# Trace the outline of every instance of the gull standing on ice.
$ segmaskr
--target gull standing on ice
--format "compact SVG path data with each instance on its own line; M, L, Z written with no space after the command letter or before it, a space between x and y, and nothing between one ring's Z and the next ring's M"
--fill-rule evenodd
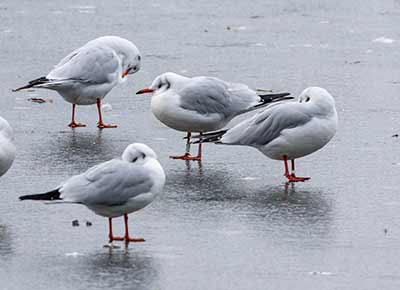
M307 181L311 177L299 177L295 175L295 159L308 155L320 149L329 142L336 132L338 120L334 99L329 92L322 88L316 87L309 87L302 92L299 97L297 102L287 102L274 104L250 118L243 121L230 129L201 135L193 136L193 138L199 138L199 143L208 142L214 142L218 144L237 145L242 145L254 147L270 158L277 160L283 160L285 165L285 175L289 182ZM291 173L289 173L288 160L291 160Z
M109 239L110 243L115 240L128 242L143 242L144 239L130 237L128 229L128 214L140 210L152 202L163 190L165 179L165 175L154 151L146 145L138 143L133 143L126 148L122 155L122 159L113 159L107 162L102 163L89 169L83 173L70 178L55 189L46 193L21 196L19 200L40 200L49 201L49 203L72 203L81 204L86 206L97 214L109 218ZM118 217L124 215L125 229L125 235L122 237L117 237L113 235L112 226L112 218Z
M171 72L167 72L160 75L152 82L151 86L138 91L137 94L150 93L154 93L151 102L151 109L156 118L169 127L179 131L187 132L187 136L186 153L181 156L169 156L174 159L193 160L201 160L201 145L199 143L198 156L190 156L190 140L192 132L197 132L201 134L207 132L221 129L232 119L240 114L254 110L273 102L279 101L288 98L289 93L258 95L246 85L237 83L229 83L217 78L200 76L191 78L176 74Z
M98 128L115 128L118 126L105 124L103 122L101 111L101 101L113 87L125 80L127 75L135 73L140 69L141 57L137 47L131 42L125 39L115 36L104 36L93 40L72 52L64 58L44 77L38 78L29 82L29 84L14 90L15 91L31 88L43 88L57 91L67 102L72 103L72 121L68 126L73 128L78 127L85 127L86 125L75 122L75 109L76 105L86 105L97 104L98 114L99 115Z
M0 116L0 176L4 175L8 170L11 166L15 158L16 150L15 146L13 143L14 139L14 135L13 130L7 121Z

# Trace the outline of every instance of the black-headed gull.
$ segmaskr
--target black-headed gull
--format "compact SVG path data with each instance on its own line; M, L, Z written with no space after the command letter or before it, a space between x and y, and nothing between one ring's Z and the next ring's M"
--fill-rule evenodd
M329 92L322 88L316 87L309 87L302 92L299 97L297 102L287 102L274 104L250 118L243 121L230 129L212 133L201 136L193 136L193 138L200 138L199 142L214 142L219 144L252 146L256 148L271 159L279 160L283 160L285 165L285 176L291 182L304 181L310 179L309 177L299 177L295 175L295 159L299 158L312 153L320 149L329 142L336 132L338 120L334 99ZM289 171L288 160L291 160L291 174Z
M29 82L29 84L14 90L15 91L31 88L43 88L57 91L67 102L72 103L72 121L68 126L73 128L78 127L85 127L86 125L75 122L75 109L76 105L86 105L97 104L99 118L98 125L99 128L116 128L116 125L108 125L103 123L101 111L101 101L113 87L125 80L127 75L135 73L140 69L141 57L137 47L131 42L125 39L115 36L104 36L93 40L81 47L75 50L65 57L44 77L38 78Z
M214 77L202 77L204 76L190 78L170 72L162 74L155 78L150 87L139 90L136 94L150 93L154 92L151 102L151 109L156 118L169 127L179 131L187 132L187 136L186 153L181 156L170 156L174 159L195 160L201 160L201 144L199 144L198 156L190 156L190 138L192 132L203 133L221 129L231 120L236 116L264 106L272 102L287 99L288 93L259 95L244 84L234 83L229 83Z
M11 166L15 158L16 150L15 146L13 143L14 139L14 135L13 130L7 121L0 116L0 176L4 175L8 170Z
M53 190L42 194L25 195L20 197L20 200L38 200L49 201L49 203L72 203L81 204L86 206L97 214L109 218L109 241L118 240L123 240L127 243L144 241L144 239L130 237L128 229L128 214L143 208L152 202L163 190L165 179L165 175L154 151L146 145L138 143L133 143L128 146L123 153L121 159L113 159L95 166L83 173L72 177ZM124 215L125 227L125 233L124 237L114 237L112 230L112 218L118 217Z

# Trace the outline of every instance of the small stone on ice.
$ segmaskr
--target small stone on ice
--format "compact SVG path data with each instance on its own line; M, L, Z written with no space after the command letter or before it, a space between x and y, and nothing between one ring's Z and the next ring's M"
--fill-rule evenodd
M72 222L72 226L79 226L79 221L77 220L73 220Z

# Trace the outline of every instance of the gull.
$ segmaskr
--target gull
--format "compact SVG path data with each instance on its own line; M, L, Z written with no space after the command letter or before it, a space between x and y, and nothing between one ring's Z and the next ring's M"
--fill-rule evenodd
M199 144L197 156L190 156L190 140L192 132L202 133L222 129L230 120L239 115L260 108L274 102L286 99L289 93L272 94L258 95L246 85L238 83L229 83L214 77L205 77L203 76L190 78L170 72L166 72L156 77L151 86L138 91L137 94L150 93L154 93L151 102L151 109L156 118L169 127L179 131L187 132L187 136L186 151L184 155L178 156L170 156L170 158L188 160L201 160L202 150L201 143Z
M46 193L20 196L19 200L37 200L48 201L48 203L70 203L81 204L86 206L97 214L104 217L108 217L109 221L109 243L115 240L128 242L144 242L143 238L133 238L129 236L128 223L128 214L140 210L152 202L163 190L165 179L165 175L163 169L158 161L155 153L151 148L144 144L138 143L133 143L128 146L123 153L121 159L113 159L90 168L85 172L81 174L73 176L54 189ZM124 216L125 228L125 235L122 237L114 236L112 229L112 219L120 216Z
M310 177L298 177L295 173L295 159L308 155L324 147L332 138L335 134L337 129L338 119L334 99L328 91L319 87L308 87L300 95L297 102L285 102L272 105L250 118L243 121L230 129L209 133L203 136L199 135L192 137L199 139L196 143L213 142L219 144L251 146L256 148L269 158L284 161L285 169L284 176L291 182L302 182L310 179ZM291 160L291 174L289 171L288 160Z
M13 130L9 124L4 118L0 117L0 176L4 175L8 171L12 164L15 158L16 153L16 149L13 143L14 139L14 134Z
M72 121L68 126L72 128L81 127L85 127L86 125L75 122L75 109L76 105L86 105L97 104L98 113L99 119L98 124L98 128L116 128L116 125L104 124L101 111L101 101L113 87L125 80L127 75L135 73L140 69L141 57L137 47L131 42L125 39L115 36L103 36L90 41L83 46L73 51L61 60L46 76L35 79L31 81L26 85L12 91L18 91L31 88L43 88L57 91L67 102L72 103Z

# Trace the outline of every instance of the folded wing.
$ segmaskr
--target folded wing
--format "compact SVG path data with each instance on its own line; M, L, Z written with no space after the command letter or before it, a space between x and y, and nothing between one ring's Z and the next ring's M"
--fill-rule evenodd
M73 177L66 181L60 188L61 198L65 201L80 203L87 205L121 205L128 201L129 199L150 191L154 183L148 170L142 166L116 159L114 159L91 168L82 174Z
M227 144L234 144L252 146L262 146L267 144L281 135L284 130L302 126L311 120L312 116L303 110L299 110L299 103L292 102L294 103L279 104L270 107L258 113L252 117L240 123L227 131L225 135L221 138L221 142Z
M97 84L109 82L115 79L120 69L120 60L116 53L111 48L104 46L96 46L93 45L89 46L85 46L73 52L64 58L46 77L50 81L54 80L69 81L69 80Z

